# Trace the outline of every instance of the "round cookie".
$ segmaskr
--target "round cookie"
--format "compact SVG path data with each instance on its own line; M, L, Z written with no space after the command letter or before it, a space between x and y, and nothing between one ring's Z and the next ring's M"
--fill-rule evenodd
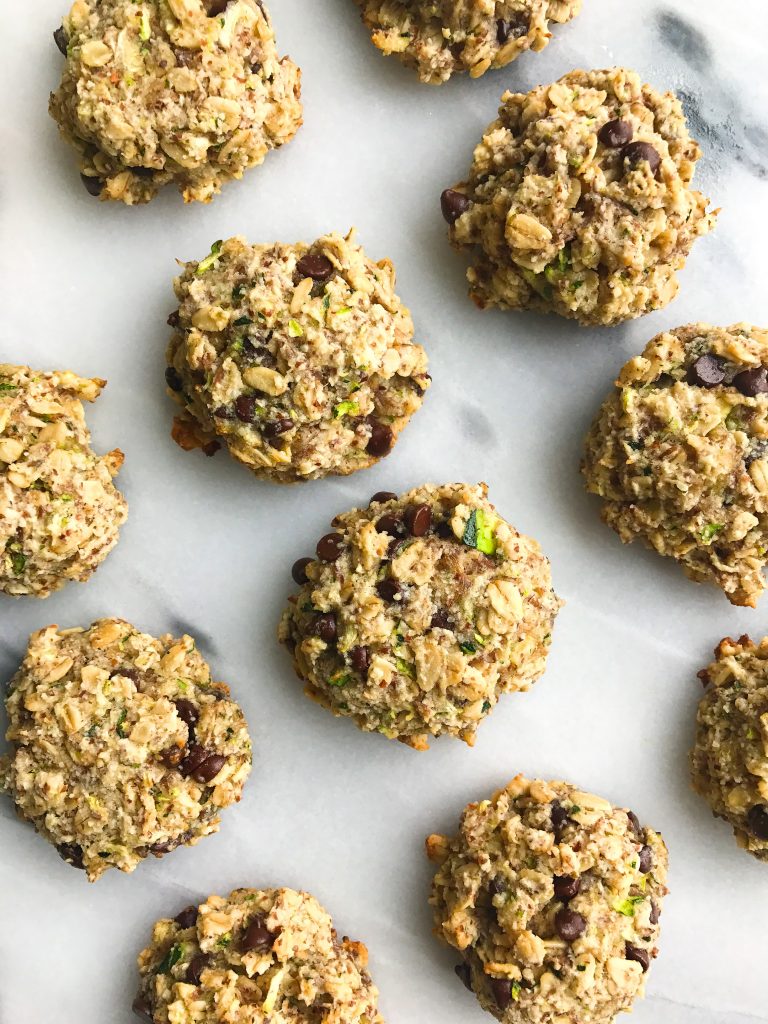
M133 1005L136 1014L156 1024L193 1021L197 1024L257 1024L268 1021L283 1024L319 1024L322 1020L338 1024L384 1024L377 1010L378 991L367 972L368 952L363 944L345 938L339 941L327 911L308 893L284 889L236 889L227 897L211 896L198 907L189 906L173 919L160 920L154 927L151 944L138 955L141 986Z
M754 644L746 634L735 641L729 637L722 640L715 650L715 661L698 674L707 689L698 707L695 743L691 755L692 785L709 803L715 815L730 823L740 847L761 860L768 861L768 669L768 636Z
M418 2L391 0L356 0L374 43L385 55L396 54L406 66L416 70L421 81L430 84L442 84L454 73L468 71L473 78L481 77L488 69L504 67L526 50L542 51L551 39L550 23L561 24L568 22L580 12L583 0L434 0Z
M175 330L168 349L167 381L170 394L184 407L185 415L174 422L173 438L185 449L200 447L211 455L222 445L257 476L277 482L293 482L366 469L390 451L399 433L420 405L430 381L424 349L413 342L412 318L394 291L395 273L390 261L371 262L349 234L345 239L336 233L323 236L311 244L249 246L239 237L215 243L208 258L188 264L174 285L180 308L168 319Z
M0 363L0 592L13 596L28 595L45 598L71 580L87 581L118 541L119 530L127 517L127 504L112 482L123 463L123 453L116 449L99 458L91 449L82 401L96 401L106 381L82 378L68 371L42 372L23 366Z
M768 554L768 331L742 323L724 328L698 323L660 334L649 342L641 356L628 361L597 416L587 439L583 470L589 491L603 498L602 518L627 543L639 538L661 554L677 559L691 580L718 584L732 603L754 607L765 586L763 571Z
M169 634L157 639L141 633L122 619L101 619L88 628L60 630L53 625L32 635L24 662L11 681L6 704L12 753L0 760L0 786L14 800L19 816L30 821L69 864L85 870L91 882L113 866L130 873L148 853L159 857L181 845L193 845L202 837L218 831L220 810L238 800L251 768L251 743L240 707L228 698L228 687L212 681L210 671L189 635L175 641Z
M279 58L269 17L263 0L76 0L53 38L66 59L61 84L50 100L50 112L65 139L77 149L84 184L91 195L132 205L150 201L165 184L174 183L187 201L209 202L227 180L241 178L247 169L263 162L267 152L291 140L301 123L300 71L287 57Z
M431 835L427 841L427 855L438 865L430 896L437 937L461 952L462 962L455 971L483 1008L505 1024L609 1024L619 1012L627 1011L644 989L644 976L657 952L661 901L666 893L667 851L660 834L640 826L636 815L563 782L530 781L519 775L489 799L466 806L457 836Z
M337 715L350 716L363 731L375 731L419 749L427 749L429 736L453 735L472 745L478 723L493 709L502 693L526 690L543 673L559 601L552 588L549 563L535 541L515 531L486 499L486 486L426 485L400 496L377 493L367 509L355 509L333 520L334 531L319 540L316 560L303 559L294 565L293 578L304 585L291 599L280 624L279 635L292 654L297 675L305 681L307 694Z
M666 306L679 290L675 272L682 268L696 238L713 229L717 212L707 212L707 199L689 188L701 150L689 136L681 104L671 92L658 93L628 69L573 71L551 85L540 86L527 94L504 93L498 119L490 125L475 152L468 179L442 193L441 206L453 247L469 251L473 262L467 274L471 297L480 308L493 307L554 312L587 325L612 325Z

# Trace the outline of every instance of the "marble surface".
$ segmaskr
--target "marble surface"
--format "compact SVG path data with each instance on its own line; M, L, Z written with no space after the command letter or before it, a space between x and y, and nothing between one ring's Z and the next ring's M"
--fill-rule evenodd
M351 0L271 0L279 42L304 68L306 124L294 141L205 208L188 208L172 193L139 210L99 205L85 193L45 108L61 64L50 34L59 23L60 0L37 0L3 22L4 161L0 177L2 309L0 359L109 377L109 388L89 417L100 450L119 445L128 456L120 480L132 510L120 544L93 580L45 601L0 599L0 679L11 677L32 629L119 614L150 632L189 630L247 710L255 742L255 767L242 804L225 814L220 834L126 876L114 872L91 887L0 802L0 1024L129 1024L136 956L156 919L216 890L281 883L310 889L330 908L341 930L368 943L385 1018L393 1024L480 1024L483 1014L453 976L454 955L431 939L426 897L431 872L421 849L427 832L453 828L461 808L520 772L566 778L630 807L665 833L671 852L671 890L664 913L661 952L634 1018L637 1024L743 1024L768 1019L765 987L768 868L747 857L688 787L687 756L699 686L695 676L722 635L765 629L768 596L757 611L732 609L719 593L690 584L675 566L637 547L623 548L583 491L578 469L581 441L593 413L620 365L659 330L693 320L768 322L764 274L768 211L768 87L764 57L768 15L764 0L742 0L726 9L714 0L585 0L584 13L541 55L528 55L501 72L431 90L371 47ZM448 739L422 754L358 731L306 701L274 634L295 558L310 551L334 514L377 491L453 479L487 480L494 502L519 528L536 536L551 558L557 589L567 602L556 627L549 670L530 694L505 697L471 749ZM172 410L161 380L175 258L200 257L214 240L240 231L254 241L297 240L354 224L371 256L391 256L432 365L435 387L388 461L358 476L285 489L258 483L230 460L183 453L168 438ZM465 297L464 262L448 248L437 202L441 189L459 178L505 87L526 89L572 69L618 63L634 66L653 84L681 91L704 152L696 182L724 209L716 233L698 243L673 306L620 328L591 332L551 317L477 312Z

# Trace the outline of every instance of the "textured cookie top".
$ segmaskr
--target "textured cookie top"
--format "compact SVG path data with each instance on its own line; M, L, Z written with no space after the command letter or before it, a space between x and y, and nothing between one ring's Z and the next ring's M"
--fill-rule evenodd
M478 305L554 312L587 324L614 324L665 306L677 293L676 271L682 267L695 239L713 228L716 214L706 212L707 199L689 188L701 150L689 136L681 104L671 92L658 93L628 69L614 68L596 71L574 71L553 84L541 86L526 94L504 93L498 119L490 125L475 152L468 179L442 194L442 207L454 246L471 250L474 262L468 273L471 296Z
M707 688L698 708L695 744L691 756L693 786L710 804L715 814L731 823L739 845L758 858L768 861L768 636L755 644L745 635L736 641L726 637L715 650L715 660L699 674Z
M210 671L190 636L153 638L119 619L102 619L87 629L58 630L54 625L32 635L24 662L11 682L6 703L9 721L7 736L14 752L0 762L0 782L15 802L19 813L33 823L71 865L85 869L92 882L112 866L130 872L150 853L159 856L218 829L218 810L238 800L251 767L251 746L242 712L228 697L227 686L212 681Z
M371 465L388 453L401 429L420 406L429 381L425 351L413 341L412 318L394 291L395 273L390 261L371 262L350 235L329 234L311 244L250 246L240 237L216 243L206 259L188 264L174 285L180 308L169 320L176 330L169 345L167 381L172 394L188 413L174 428L174 438L185 448L201 446L211 454L221 443L258 476L287 482L353 472Z
M733 604L754 606L765 585L763 573L768 545L768 331L744 323L722 328L700 323L660 334L649 342L642 355L629 361L621 371L616 388L605 401L588 435L584 467L588 490L604 498L603 517L627 543L638 536L660 553L676 558L693 580L718 584Z
M116 544L120 527L127 518L127 504L111 481L122 465L123 454L117 449L100 458L92 452L81 400L95 401L106 381L79 377L69 371L39 372L26 367L0 363L0 591L13 596L26 595L46 597L70 580L86 580Z
M334 519L334 531L317 542L317 560L304 559L294 565L294 578L304 586L290 601L280 627L280 637L292 652L298 675L306 681L308 694L337 714L351 716L360 727L425 750L429 735L451 734L472 743L477 725L492 710L502 693L527 689L544 671L554 621L560 603L552 588L549 563L536 543L505 522L486 498L486 485L423 486L398 497L393 494L376 494L367 509L355 509Z
M174 181L186 200L209 201L225 180L240 177L248 167L261 163L268 151L290 140L301 123L300 70L287 58L279 58L268 14L260 0L77 0L54 37L66 59L61 85L51 98L50 110L66 138L78 148L86 187L92 194L130 204L149 201L163 185Z
M154 926L152 942L138 957L142 985L133 1007L138 1014L157 1024L304 1024L384 1024L377 1010L378 992L367 971L368 949L361 943L337 938L330 916L318 902L306 893L283 889L235 889L227 898L212 896L198 907L187 907L174 920L163 919Z
M667 850L659 834L641 826L633 813L563 782L530 781L518 775L506 788L464 810L457 836L431 835L427 841L427 853L438 865L431 898L437 935L463 954L457 975L475 993L482 1006L505 1024L552 1024L556 1022L608 1024L642 992L645 973L656 954L661 903L666 892Z
M566 23L580 12L583 0L434 0L406 1L390 0L356 0L362 11L364 22L371 31L374 44L386 55L397 54L406 66L414 68L423 82L437 84L447 81L453 73L468 71L476 79L490 69L506 66L526 50L542 51L551 39L550 23Z

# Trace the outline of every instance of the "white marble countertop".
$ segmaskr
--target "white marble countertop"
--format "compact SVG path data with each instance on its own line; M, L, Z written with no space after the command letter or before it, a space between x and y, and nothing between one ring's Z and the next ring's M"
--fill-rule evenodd
M340 930L368 943L384 1016L392 1024L469 1024L487 1019L452 974L456 956L431 939L424 835L455 826L462 805L504 783L518 771L572 780L631 808L663 832L671 852L671 894L665 906L660 954L634 1018L637 1024L739 1024L766 1019L768 867L747 857L688 787L687 754L700 687L695 676L722 635L765 630L768 596L757 611L733 609L717 591L695 587L675 566L638 547L623 548L583 490L578 468L582 436L617 369L658 330L695 320L768 322L764 245L768 230L768 12L764 0L743 0L728 7L713 0L586 0L583 13L542 55L527 55L506 70L432 90L371 47L351 0L271 0L279 43L304 69L305 125L295 140L206 207L186 208L171 190L147 208L100 205L88 196L45 108L61 64L50 34L58 25L63 0L36 0L3 17L4 157L0 180L2 310L0 359L109 378L109 388L89 416L100 451L119 445L128 457L120 481L132 509L119 546L89 584L72 586L47 601L0 599L0 680L11 677L32 629L119 614L149 632L189 630L246 709L255 742L255 769L242 804L224 814L221 833L125 876L114 871L91 887L0 800L0 1024L130 1024L136 960L155 920L215 891L282 883L311 890L331 909ZM447 739L421 755L335 719L305 699L274 633L295 558L309 552L335 512L364 501L375 491L457 479L488 481L492 500L520 528L539 539L552 561L556 587L567 603L556 626L549 670L530 694L506 697L480 730L474 750ZM171 404L164 395L163 367L174 260L200 257L215 239L242 232L254 241L307 239L355 224L370 255L394 259L400 288L431 358L434 387L389 460L363 475L285 489L257 483L231 460L184 453L169 440ZM681 90L704 152L696 182L724 209L715 233L697 244L673 306L618 329L588 331L551 317L477 312L466 297L463 260L449 249L437 202L441 189L459 178L504 89L553 80L571 68L632 65L653 85Z

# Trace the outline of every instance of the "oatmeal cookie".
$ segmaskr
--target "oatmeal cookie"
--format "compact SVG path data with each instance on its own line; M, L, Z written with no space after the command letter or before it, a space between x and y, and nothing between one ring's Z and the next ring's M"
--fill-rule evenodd
M635 814L560 781L531 781L519 776L488 799L466 806L457 836L431 835L427 841L427 855L438 865L430 896L437 936L462 954L456 974L489 1013L506 1024L608 1024L643 992L644 976L657 952L661 903L665 895L668 855L660 834L640 825Z
M581 11L582 0L448 0L356 0L374 43L385 55L396 54L406 66L416 70L421 81L430 84L442 84L454 73L468 71L473 78L481 77L488 69L504 67L526 50L542 51L551 39L550 23L565 24Z
M123 463L123 453L116 449L101 457L92 452L82 401L96 401L106 381L81 378L68 371L40 372L27 367L0 363L0 592L13 596L28 595L45 598L71 580L86 582L117 543L120 528L127 518L127 504L112 482Z
M59 630L55 624L32 635L26 657L11 683L6 703L9 722L7 737L14 751L0 761L0 786L15 802L18 813L55 846L61 857L95 881L111 866L130 873L149 853L158 857L219 830L219 811L238 800L251 767L251 745L242 711L228 696L228 687L212 681L210 671L190 636L153 638L119 619L102 619L87 628Z
M602 517L626 544L638 538L661 554L677 559L690 579L717 584L733 604L754 607L765 586L763 571L768 555L768 331L741 323L723 329L700 322L657 335L646 347L642 356L630 360L622 369L613 392L606 398L587 439L583 470L589 491L603 498Z
M486 485L457 484L440 486L425 485L400 496L376 493L367 509L355 509L334 519L335 530L317 542L317 560L302 559L293 566L293 577L301 586L283 615L278 636L291 651L298 676L305 681L307 694L337 715L350 716L363 731L375 731L419 749L427 749L429 737L450 734L473 744L477 725L493 709L502 693L526 690L544 671L553 625L560 603L552 588L549 563L535 541L515 531L486 499Z
M269 16L262 0L76 0L54 38L66 60L61 85L51 97L49 109L63 136L78 152L83 183L91 195L132 205L150 201L165 184L174 183L187 201L209 202L227 180L241 178L247 169L263 162L268 151L289 142L301 124L300 71L287 57L279 58Z
M732 826L739 845L757 858L768 862L768 636L754 644L747 635L736 641L726 637L715 650L715 661L698 675L707 688L698 708L695 744L691 756L691 767L694 789L707 800L716 816L724 819Z
M587 325L613 325L667 305L678 292L676 272L682 268L696 238L712 230L717 212L707 212L707 199L689 187L701 149L689 136L681 104L672 92L658 93L628 69L573 71L552 85L541 86L526 94L504 93L498 119L490 125L476 150L468 179L442 193L441 206L453 247L469 251L473 262L467 274L472 298L480 308L491 306L554 312Z
M227 897L211 896L198 907L188 906L173 919L161 919L154 927L151 944L137 958L142 981L133 1007L137 1014L156 1024L294 1024L385 1024L377 1009L378 991L367 972L368 952L363 944L344 937L340 942L327 911L308 893L284 889L236 889Z
M211 455L222 445L257 476L279 482L293 482L365 469L390 452L399 433L420 405L430 381L424 349L413 341L412 318L394 291L395 273L390 261L371 262L350 235L330 234L310 244L250 246L238 237L215 243L208 258L187 264L174 286L180 307L168 320L175 330L168 349L167 383L171 394L186 412L174 423L173 438L185 449L200 447Z

